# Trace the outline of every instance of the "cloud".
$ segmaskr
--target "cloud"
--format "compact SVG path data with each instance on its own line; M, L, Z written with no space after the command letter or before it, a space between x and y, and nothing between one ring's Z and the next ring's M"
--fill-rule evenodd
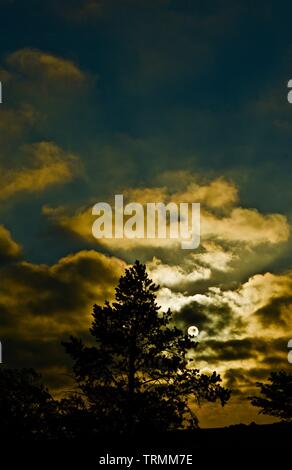
M226 291L214 290L214 296L222 297L225 300L232 306L233 310L241 314L250 315L266 306L273 300L289 296L292 292L292 278L291 273L279 274L267 273L261 274L257 274L251 277L237 289L233 291L228 290Z
M276 245L288 241L290 231L287 219L283 214L261 214L258 210L245 208L236 205L238 201L238 188L231 182L221 177L205 183L199 183L196 175L189 174L185 188L180 184L182 175L179 171L176 187L168 186L158 186L139 188L124 188L123 192L125 199L125 203L134 201L145 204L149 202L161 202L165 203L174 202L178 204L182 202L199 202L201 206L201 242L207 252L209 247L212 253L217 245L216 264L226 268L229 263L234 259L234 255L219 247L222 243L239 244L250 249L263 244ZM83 207L70 214L66 207L52 208L46 206L43 211L53 223L88 242L93 243L92 226L94 219L92 215L92 207ZM98 239L97 243L119 253L138 247L167 248L180 248L180 240L168 239L163 240L155 239L137 238L132 240L122 239ZM201 257L200 261L206 264L211 262L210 257ZM171 177L175 178L176 172L172 175L168 175L168 181ZM108 201L111 205L114 201Z
M157 302L164 312L170 309L173 311L178 311L185 306L195 301L200 301L200 294L190 295L185 294L181 292L176 292L166 287L162 287L159 291L157 295Z
M47 188L54 185L67 183L81 173L81 164L79 158L75 155L66 152L54 143L50 142L40 142L40 143L28 145L23 148L24 153L32 160L32 165L10 170L5 168L1 168L0 182L1 188L0 199L4 200L8 199L17 194L23 192L32 193L42 191Z
M79 110L81 97L85 97L94 79L90 74L84 72L70 59L62 57L37 49L23 48L10 53L5 59L4 67L0 71L0 78L3 84L3 105L0 111L1 122L0 126L0 138L2 137L1 130L3 126L13 137L18 136L21 130L29 128L36 128L40 131L44 127L52 126L57 118L62 119L64 113L72 116L74 104L78 101Z
M37 264L15 258L13 263L2 265L0 273L1 278L0 291L0 318L1 340L4 345L5 353L5 362L7 366L36 367L49 372L51 378L64 384L64 378L59 378L53 373L55 369L67 368L67 363L60 344L61 340L72 334L87 336L91 320L92 307L94 303L103 303L105 299L112 300L115 286L126 265L123 261L113 257L109 257L92 250L79 252L65 256L52 265ZM7 236L9 232L0 229L0 250L2 247L2 232Z
M261 214L255 209L249 209L238 207L233 209L227 217L220 218L210 213L205 212L202 217L202 236L213 236L217 238L229 241L236 241L245 242L252 246L264 243L275 244L287 241L289 237L290 230L286 216L279 214Z
M186 187L185 191L180 191L174 194L171 199L175 202L187 202L191 203L196 201L200 202L203 206L211 208L224 208L235 204L238 200L238 189L233 182L229 181L222 177L220 177L205 184L201 184L197 182L192 182Z
M181 287L186 284L196 282L202 279L209 279L211 275L211 271L209 268L205 268L198 266L194 271L194 266L190 265L188 273L184 268L180 266L171 266L164 264L159 260L157 258L153 258L153 260L147 264L148 270L150 275L154 282L162 286L174 287L179 285Z
M86 76L72 61L52 55L36 49L25 48L16 51L9 55L7 59L7 63L15 72L23 74L30 78L38 77L39 80L45 80L61 82L63 80L65 85L69 82L78 84L83 82L86 80Z
M201 243L205 251L202 253L192 255L193 259L198 263L200 263L204 266L208 266L214 270L225 272L227 272L233 269L231 263L239 259L238 254L234 253L211 241Z
M94 302L103 302L106 298L111 299L113 294L113 287L126 264L115 258L110 258L93 250L91 251L81 251L60 259L57 263L50 266L36 264L25 261L21 261L3 268L2 273L4 278L0 288L0 301L3 310L14 312L10 317L12 321L18 321L19 325L18 331L22 330L22 334L27 337L51 337L65 331L85 329L89 324L89 316Z
M196 350L195 360L196 366L202 369L206 367L215 369L223 375L226 387L231 387L234 395L238 395L246 399L250 395L255 391L255 384L256 380L262 380L267 378L272 370L288 369L289 365L287 361L287 335L276 339L268 338L267 339L264 334L260 336L246 336L242 338L232 338L223 340L214 338L210 339L200 340Z
M175 313L175 321L187 330L189 326L193 325L197 326L200 332L199 338L205 341L210 340L210 338L223 338L240 336L244 331L244 325L242 321L234 316L232 309L226 304L212 304L211 300L208 303L208 297L197 294L194 301L192 301L186 304Z
M0 201L6 201L17 194L38 192L53 186L68 183L77 177L84 175L80 158L73 152L67 151L55 142L46 140L48 135L56 135L56 129L65 129L63 121L70 115L75 119L74 107L78 103L80 109L80 92L86 91L89 80L89 76L79 69L72 61L38 50L26 48L15 51L6 58L5 69L0 69L0 78L5 80L4 95L4 100L0 110L0 141L1 145L0 166ZM6 96L10 98L8 103Z
M20 245L14 241L9 230L2 225L0 225L0 265L5 262L8 261L14 260L19 258L22 252L22 249Z
M4 68L0 69L0 77L3 87L3 102L0 108L0 142L1 146L0 163L1 199L5 199L12 193L22 191L29 191L28 186L36 185L36 191L39 186L46 186L46 181L51 185L63 178L65 182L69 180L69 173L76 173L77 159L72 155L66 157L65 152L55 144L46 141L48 136L56 135L61 128L63 136L66 131L65 120L75 120L77 104L79 110L83 107L79 100L87 94L91 80L89 75L80 70L72 61L35 49L24 48L11 53L5 59ZM26 158L28 153L35 154L35 161L27 166ZM41 155L46 153L47 157ZM39 144L34 143L39 140Z
M256 344L260 331L267 344L272 341L284 343L288 341L287 334L291 323L292 303L292 278L291 273L279 274L266 273L252 276L245 282L241 283L237 288L232 290L217 286L209 287L202 296L196 296L196 302L207 307L204 313L209 322L206 327L206 320L204 323L205 332L204 339L211 338L222 341L231 340L244 340L246 337L253 338ZM221 308L233 313L228 316L223 316L223 322L218 324L219 314ZM282 353L285 347L282 344ZM185 318L181 310L182 318Z
M223 286L216 286L213 279L213 286L206 287L203 293L198 293L196 280L193 289L187 289L188 284L185 280L187 262L181 264L179 274L181 283L172 282L177 279L177 267L173 266L175 272L171 273L172 265L168 265L169 275L165 275L163 285L169 287L163 287L158 294L158 302L165 310L169 307L175 311L174 320L185 332L191 324L199 328L198 345L193 355L194 365L202 370L215 370L222 375L227 386L233 385L235 389L235 395L244 399L254 392L255 380L267 377L271 370L278 370L287 367L287 342L290 337L289 328L291 324L292 308L292 276L290 272L279 274L266 273L253 275L245 282L240 283L238 287L231 290ZM161 264L154 261L154 272ZM251 414L248 410L247 415L250 419ZM232 369L233 380L229 372ZM167 267L162 265L163 271Z
M265 327L276 327L280 325L284 328L288 329L291 323L292 315L292 287L290 292L280 297L271 298L267 304L256 311L256 314L259 318L264 328ZM292 280L290 278L290 283Z
M210 361L214 360L227 362L228 361L237 361L247 359L251 359L257 360L259 354L261 355L266 354L269 350L269 342L264 338L260 339L255 337L250 338L246 337L241 339L231 339L223 341L214 339L208 340L204 342L204 351L200 358Z
M143 240L144 246L137 240L111 240L99 243L118 255L128 252L133 258L135 247L142 247L150 275L162 287L158 293L158 304L165 310L170 307L175 313L175 321L186 330L191 325L196 325L200 332L199 339L202 344L203 354L198 356L198 364L202 367L215 367L224 374L227 362L236 369L242 363L248 370L255 367L256 361L264 360L264 354L268 354L269 346L273 340L283 341L286 336L288 321L291 316L290 300L285 298L291 295L291 274L274 274L267 272L263 274L248 274L248 269L257 269L278 255L277 247L289 239L289 224L282 214L262 214L258 210L240 207L239 190L233 183L222 178L199 182L196 176L185 172L169 173L159 178L160 186L133 188L125 188L125 201L150 202L156 199L163 202L176 201L200 202L197 198L202 197L201 245L198 251L184 251L163 244L159 255L154 254L159 244L155 245L152 241ZM93 243L91 232L92 221L91 209L83 208L70 215L64 206L55 209L47 207L43 211L54 223L88 243ZM277 343L272 343L277 357L285 354ZM267 321L272 315L273 308L277 307L279 313L275 312L273 321ZM265 325L265 331L259 339L259 333ZM148 253L146 249L148 241L151 249ZM219 197L220 205L216 200L223 192L224 196ZM250 346L254 340L254 347Z
M173 172L166 172L156 178L166 186L157 187L137 188L127 188L124 192L125 197L129 200L146 203L148 202L163 201L174 202L178 203L183 202L199 202L206 207L211 208L224 208L234 205L238 199L238 189L233 182L229 181L222 177L217 178L208 182L202 183L197 175L184 171L177 171Z
M3 108L1 105L0 112L0 135L1 143L8 141L12 138L14 139L22 135L25 130L31 128L35 123L39 114L36 111L32 106L27 104L23 104L16 108Z

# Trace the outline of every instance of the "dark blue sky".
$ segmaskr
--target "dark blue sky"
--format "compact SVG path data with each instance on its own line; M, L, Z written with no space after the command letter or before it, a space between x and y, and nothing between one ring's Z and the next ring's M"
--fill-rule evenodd
M291 4L287 2L209 2L158 0L135 0L25 2L3 0L1 8L1 31L0 55L4 69L8 55L23 48L37 49L73 62L91 78L87 90L70 97L47 87L44 93L41 83L35 83L35 96L4 82L5 104L16 107L23 103L34 105L45 118L39 120L26 136L28 143L43 140L53 141L67 150L80 155L88 174L86 182L79 180L30 202L31 210L21 204L4 216L4 221L11 224L16 218L15 211L28 212L34 225L45 223L36 219L43 202L86 204L89 199L112 193L123 185L149 185L155 176L166 169L184 169L208 176L218 175L233 179L240 187L242 203L265 212L278 211L290 214L292 195L290 188L292 108L287 101L287 83L292 74Z

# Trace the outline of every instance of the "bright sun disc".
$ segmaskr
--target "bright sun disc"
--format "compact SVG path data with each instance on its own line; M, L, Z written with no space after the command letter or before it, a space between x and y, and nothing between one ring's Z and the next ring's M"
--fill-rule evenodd
M188 335L191 337L195 337L199 335L199 329L195 326L190 326L188 329Z

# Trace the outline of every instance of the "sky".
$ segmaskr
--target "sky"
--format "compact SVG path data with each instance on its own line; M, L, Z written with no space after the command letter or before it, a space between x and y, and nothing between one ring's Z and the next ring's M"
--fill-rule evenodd
M196 324L200 331L196 353L197 365L204 371L215 370L221 374L224 384L234 390L230 403L223 409L216 405L207 405L196 411L203 427L255 422L272 422L271 418L259 416L246 397L255 392L255 382L267 379L271 370L289 369L287 344L292 335L292 255L291 226L292 206L291 173L292 106L287 99L287 84L292 75L291 3L271 1L257 3L250 1L124 0L1 1L0 77L3 101L0 105L0 334L4 364L10 367L35 367L57 395L71 383L68 377L71 364L59 343L73 333L86 338L91 319L92 305L113 299L115 285L126 267L138 259L146 264L150 275L161 287L157 301L163 309L170 307L179 326L184 329ZM93 205L101 200L113 204L114 194L123 194L126 201L146 202L199 202L201 206L201 244L197 250L183 250L173 242L153 240L95 240L91 234Z

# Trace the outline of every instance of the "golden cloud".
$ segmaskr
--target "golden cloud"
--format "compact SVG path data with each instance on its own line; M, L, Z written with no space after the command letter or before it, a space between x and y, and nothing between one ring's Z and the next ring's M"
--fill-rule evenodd
M1 282L0 289L1 333L6 337L17 337L23 340L48 340L59 337L63 334L86 332L90 324L90 316L93 304L97 302L103 303L105 299L112 300L115 286L125 267L125 263L115 257L108 257L98 252L92 251L81 251L62 258L53 266L35 264L25 261L20 261L2 268L3 281Z
M240 288L234 291L226 291L223 293L223 297L230 302L234 311L236 311L244 315L251 315L259 309L267 305L272 299L290 296L292 296L292 278L291 273L283 274L275 274L268 272L264 274L257 274L249 278L247 282L243 283Z
M17 259L21 255L22 249L20 245L14 241L9 230L2 225L0 225L0 262L4 260L12 260Z
M201 202L201 243L213 242L217 239L222 242L234 242L253 247L263 244L278 244L288 240L290 231L286 216L279 214L262 214L255 209L242 208L234 205L238 200L238 189L233 183L222 178L218 178L205 184L200 185L190 174L186 188L182 189L180 184L174 191L172 187L167 186L148 188L126 188L123 192L125 199L125 203L132 201L143 203L154 202L161 202L165 203L174 202L178 204L182 202ZM94 218L92 214L92 208L82 208L70 215L64 207L54 208L46 207L42 210L53 222L74 234L91 243L95 241L91 231ZM128 250L134 247L157 247L170 248L179 247L180 240L168 239L154 239L139 238L130 240L124 239L101 239L96 241L110 249ZM225 266L229 261L223 253L217 255L221 257L221 267L225 258Z
M268 214L264 215L255 209L249 209L238 207L232 209L228 216L224 217L217 216L205 210L202 215L202 237L214 237L229 241L236 241L245 242L252 246L264 243L277 244L288 240L290 231L286 216L279 214Z
M203 205L210 208L218 208L222 209L235 204L238 199L238 189L233 182L229 181L222 177L216 179L205 184L199 184L197 176L182 170L177 172L170 172L163 174L161 180L167 184L161 187L141 188L127 188L123 193L127 200L144 203L164 201L180 203L181 202L199 202Z
M285 337L292 319L292 273L276 274L267 272L265 273L252 276L235 290L225 290L220 287L211 287L205 295L210 304L218 305L227 305L232 310L234 319L242 321L245 326L243 332L239 333L253 337L257 337L261 331L266 339L273 339Z
M185 191L178 192L171 197L171 200L178 203L183 202L200 202L204 206L211 208L218 208L222 209L236 203L238 199L238 189L233 182L227 180L221 177L214 180L206 184L200 184L196 182L192 182L186 187Z
M68 153L52 142L41 142L36 144L28 145L24 148L24 152L33 160L33 164L19 169L6 170L5 168L1 168L0 183L1 187L0 196L1 200L7 199L21 192L26 192L31 193L41 191L53 185L66 183L72 180L77 175L81 173L81 164L79 158L75 155Z

